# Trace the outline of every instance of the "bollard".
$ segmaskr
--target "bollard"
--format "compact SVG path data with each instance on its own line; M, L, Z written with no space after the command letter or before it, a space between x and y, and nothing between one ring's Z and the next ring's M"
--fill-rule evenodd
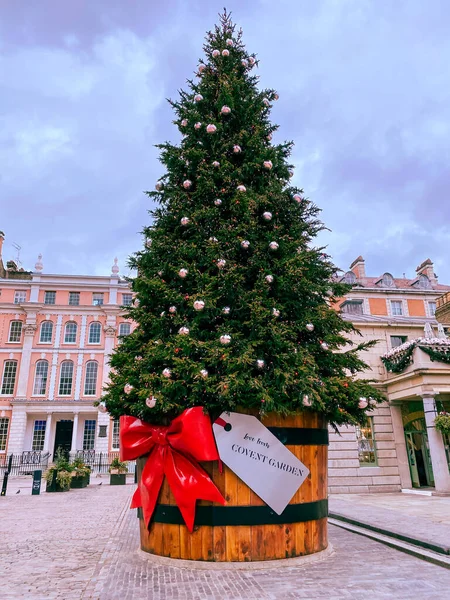
M6 494L8 478L12 468L12 463L13 455L11 454L9 458L7 472L6 470L4 476L3 480L2 489L0 495L1 496L5 496Z
M32 494L33 495L39 495L40 493L41 484L42 472L41 470L34 470L33 473Z

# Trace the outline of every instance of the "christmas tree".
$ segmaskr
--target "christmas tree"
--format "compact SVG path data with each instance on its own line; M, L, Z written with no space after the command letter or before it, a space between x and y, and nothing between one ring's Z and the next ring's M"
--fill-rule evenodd
M144 247L129 260L137 275L131 282L135 300L126 313L137 325L133 332L123 339L111 358L111 379L102 402L112 416L130 415L152 423L166 423L189 407L202 406L214 417L224 410L255 409L261 414L271 411L286 414L302 410L320 411L333 424L364 422L366 404L373 405L382 398L368 381L354 376L368 367L358 356L367 343L349 349L347 335L354 327L343 320L332 305L350 289L339 281L338 271L322 248L312 246L313 238L325 227L318 217L319 209L289 182L293 174L289 158L293 143L272 144L272 135L277 127L268 120L272 103L279 98L273 89L258 89L258 78L252 73L259 62L243 45L241 31L237 31L225 11L218 26L207 36L195 81L188 80L188 91L181 91L179 101L170 102L176 115L174 122L183 136L180 144L160 144L160 159L166 170L148 196L157 203L152 224L144 228Z

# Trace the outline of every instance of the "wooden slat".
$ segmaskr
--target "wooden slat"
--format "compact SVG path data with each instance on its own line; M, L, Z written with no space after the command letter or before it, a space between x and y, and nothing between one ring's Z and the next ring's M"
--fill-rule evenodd
M226 560L230 562L239 561L239 537L237 531L238 528L233 526L225 526L225 546ZM239 498L238 497L238 477L226 466L224 467L225 483L225 497L228 504L233 506L238 505Z

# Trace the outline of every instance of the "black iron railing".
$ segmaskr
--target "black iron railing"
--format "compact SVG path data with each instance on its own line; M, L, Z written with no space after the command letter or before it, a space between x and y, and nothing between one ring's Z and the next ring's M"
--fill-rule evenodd
M0 475L2 475L9 470L9 475L27 475L32 474L34 470L47 470L50 460L50 453L46 452L47 453L32 451L25 451L19 454L0 455Z

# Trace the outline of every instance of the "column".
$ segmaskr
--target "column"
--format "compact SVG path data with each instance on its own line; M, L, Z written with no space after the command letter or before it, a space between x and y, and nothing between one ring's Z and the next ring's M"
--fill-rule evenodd
M10 432L8 442L8 454L21 454L25 450L24 445L27 417L25 406L13 406L11 417Z
M401 483L401 487L404 489L408 489L412 488L412 484L406 447L404 429L401 411L401 405L392 405L391 403L390 408L391 412L397 461Z
M445 493L450 493L450 474L442 436L440 432L435 429L434 420L437 414L434 394L429 393L422 394L428 438L436 492Z
M71 452L74 453L76 452L77 448L76 449L77 442L78 428L78 424L79 416L77 412L74 413L73 425L73 429L71 445Z
M45 434L43 453L50 452L50 437L51 433L52 417L52 413L48 413L47 416Z
M36 324L26 324L24 328L24 339L20 365L16 397L19 399L26 399L28 382L33 379L30 369L32 348L34 335L37 328Z
M98 412L97 421L96 436L95 449L96 453L107 453L109 450L109 433L110 415L107 413ZM100 426L106 426L106 437L99 437Z

